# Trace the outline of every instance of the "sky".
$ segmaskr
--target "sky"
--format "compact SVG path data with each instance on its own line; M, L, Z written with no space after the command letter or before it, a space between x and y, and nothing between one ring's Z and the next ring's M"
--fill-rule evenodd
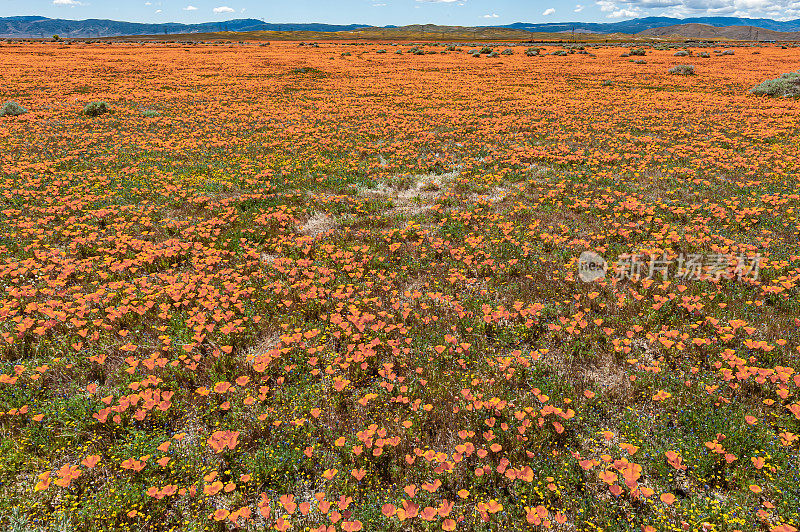
M403 25L424 23L472 26L529 22L533 23L575 21L598 22L616 21L645 16L669 16L681 18L696 16L732 16L786 20L800 18L800 0L345 0L339 1L323 0L108 0L0 0L0 16L34 15L77 20L93 18L155 23L166 22L194 23L245 18L261 19L267 22L319 22L337 24Z

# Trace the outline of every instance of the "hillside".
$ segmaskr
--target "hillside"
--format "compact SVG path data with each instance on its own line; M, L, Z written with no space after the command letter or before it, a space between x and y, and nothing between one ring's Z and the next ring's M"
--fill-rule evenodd
M800 40L800 31L790 32L780 32L753 26L739 26L717 27L705 24L682 24L650 29L637 33L637 37L660 37L700 39L754 40L778 40L783 41Z
M80 20L51 19L44 17L0 17L0 38L45 38L57 34L63 37L76 38L95 38L137 35L168 35L233 31L237 32L258 31L282 31L342 32L372 27L362 24L338 25L311 23L271 23L256 19L243 19L197 24L183 24L175 23L153 24L94 19ZM477 33L488 30L498 30L535 33L559 33L563 32L611 34L615 33L634 34L653 29L688 24L701 24L715 27L750 26L778 32L791 32L800 31L800 20L784 21L730 17L702 17L682 19L666 17L646 17L609 23L575 22L543 23L517 22L509 25L472 27L468 29ZM449 26L424 25L419 28L428 28L427 33L447 33ZM404 29L393 26L385 26L376 30Z
M410 53L414 45L272 42L268 47L233 43L202 45L4 42L0 102L14 99L0 133L0 531L34 532L797 532L800 524L800 176L798 99L750 95L749 88L800 66L797 49L773 45L695 60L696 75L671 75L675 50L648 48L641 63L621 56L627 47L599 46L584 54L553 55L564 47L544 44L536 57L515 46L507 56L448 50L444 43L420 46L425 55Z
M572 34L564 33L530 32L505 28L482 28L451 26L414 25L395 28L366 28L347 31L331 32L309 31L270 31L224 32L160 35L137 35L103 38L106 41L110 40L126 42L135 41L198 41L221 40L252 41L360 41L385 42L432 41L455 42L567 42L573 40ZM633 35L619 34L576 33L574 39L582 42L615 42L637 40Z
M0 19L0 37L11 38L40 38L49 37L55 34L67 38L110 37L130 35L181 34L218 32L223 31L310 31L331 32L351 30L366 27L362 24L340 25L309 23L267 23L257 19L244 19L196 24L183 24L175 23L153 24L126 22L98 19L76 20L50 19L43 17L9 17Z

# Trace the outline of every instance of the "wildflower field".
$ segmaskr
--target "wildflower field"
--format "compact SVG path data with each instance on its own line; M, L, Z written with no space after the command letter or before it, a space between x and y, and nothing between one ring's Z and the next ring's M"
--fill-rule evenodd
M104 44L1 43L0 100L16 100L29 112L0 119L0 527L85 530L510 531L795 531L800 525L800 256L799 235L800 99L754 96L750 87L800 67L798 49L770 45L688 57L648 46L638 64L621 56L628 48L595 45L575 54L553 44L530 56L522 46L493 58L453 46L325 43ZM579 278L579 256L588 250L614 264L636 255L670 263L673 270L585 282ZM760 256L758 275L743 276L735 263L715 273L677 274L677 256ZM694 75L669 75L671 67L691 64Z

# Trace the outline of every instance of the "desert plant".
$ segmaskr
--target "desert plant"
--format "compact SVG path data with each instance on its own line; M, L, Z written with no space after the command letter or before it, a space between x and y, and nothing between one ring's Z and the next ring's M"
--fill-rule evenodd
M14 101L7 101L0 109L0 116L18 116L27 113L27 109L22 106Z
M690 52L685 50L680 50L682 51L675 52L674 56L677 57L685 57L690 55Z
M54 42L58 42L62 40L59 35L55 34L52 38Z
M512 53L514 53L512 49L509 48L500 53L502 54L501 55L509 56L514 54Z
M605 87L610 86L611 86L614 84L613 81L609 80L605 80L600 84Z
M489 54L493 52L492 48L485 46L480 50L480 54Z
M777 97L795 97L800 96L800 72L785 73L778 78L765 81L749 90L752 94Z
M26 515L20 511L18 507L14 507L11 512L8 518L8 527L3 530L9 532L71 532L75 529L70 520L65 515L61 514L53 521L49 527L39 527L31 525ZM0 519L1 523L5 519Z
M732 50L723 50L720 55L727 56L731 56L735 55L735 52Z
M669 74L678 75L695 75L695 67L691 65L677 65L669 69Z
M637 49L632 49L629 53L629 55L634 56L645 56L647 52L643 49L639 48Z
M551 56L552 55L557 56L567 56L568 54L569 53L565 50L559 50L552 52Z
M92 102L86 105L83 110L81 114L92 117L96 117L109 112L109 108L107 103L103 101L97 102Z
M498 52L494 51L490 52L487 57L489 57L494 58L499 57L500 54Z
M539 55L539 49L531 47L532 48L528 48L525 52L526 56L530 57Z
M704 51L699 54L699 57L704 58L710 58L710 54L707 52Z
M154 110L143 110L141 114L145 117L150 118L161 116L161 112Z

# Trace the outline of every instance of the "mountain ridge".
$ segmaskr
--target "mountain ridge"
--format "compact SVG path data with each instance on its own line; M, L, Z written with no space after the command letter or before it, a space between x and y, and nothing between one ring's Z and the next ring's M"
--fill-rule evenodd
M319 23L272 23L257 19L237 19L220 22L210 22L195 24L169 23L143 23L95 19L77 20L57 19L35 16L17 16L13 17L0 17L0 38L47 38L56 34L64 38L93 38L147 35L165 35L225 32L278 31L338 32L353 31L367 28L394 29L399 26L389 25L380 27L363 24L342 25ZM590 33L609 34L613 33L636 34L660 28L699 24L719 28L738 26L750 27L768 31L788 33L800 31L800 20L779 21L771 19L754 19L735 17L697 17L682 19L667 17L646 17L622 21L605 23L591 22L528 23L520 22L504 25L487 25L470 27L478 29L494 28L523 31L534 33ZM419 24L410 26L447 27L427 24Z

